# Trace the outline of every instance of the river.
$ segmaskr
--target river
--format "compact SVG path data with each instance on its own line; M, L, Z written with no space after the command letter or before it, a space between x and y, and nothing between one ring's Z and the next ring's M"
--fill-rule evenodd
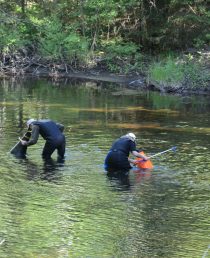
M1 159L0 176L0 257L26 258L35 257L53 258L68 257L168 257L172 258L179 257L210 257L210 198L210 158L210 98L202 96L174 96L125 88L123 85L107 82L99 82L80 80L52 81L48 79L21 79L0 80L0 153ZM28 148L26 159L19 159L8 153L27 129L25 123L29 118L41 119L49 118L63 124L67 141L65 163L56 163L56 152L51 163L45 163L40 156L44 142L41 136L37 144ZM152 160L154 168L151 172L145 172L133 169L127 174L112 178L105 173L103 165L104 159L113 141L128 132L136 133L138 147L143 149L148 156L175 146L177 149L158 156Z

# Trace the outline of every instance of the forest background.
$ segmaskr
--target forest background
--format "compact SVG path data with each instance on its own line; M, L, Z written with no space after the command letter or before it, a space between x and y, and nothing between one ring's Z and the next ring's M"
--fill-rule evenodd
M181 92L187 89L210 91L210 0L204 0L70 0L0 0L0 56L0 76L19 76L27 74L38 75L44 73L50 76L57 76L82 71L107 72L116 74L131 75L135 78L134 85L141 86L142 82L139 78L143 78L144 85L152 85L162 91L177 91Z

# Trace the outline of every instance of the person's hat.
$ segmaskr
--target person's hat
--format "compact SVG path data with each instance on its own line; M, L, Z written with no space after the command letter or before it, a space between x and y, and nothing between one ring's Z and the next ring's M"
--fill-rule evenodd
M31 119L33 118L29 119L26 123L28 127L35 121L35 119Z
M129 133L126 135L130 140L135 141L136 139L136 138L135 134L131 133Z

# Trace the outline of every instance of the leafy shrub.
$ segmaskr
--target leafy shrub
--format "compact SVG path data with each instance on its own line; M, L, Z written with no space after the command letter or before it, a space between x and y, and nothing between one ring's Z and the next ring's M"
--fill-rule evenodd
M40 38L39 49L40 54L44 57L50 59L64 59L73 63L83 62L85 62L88 55L88 43L85 38L78 35L74 32L72 32L66 28L64 29L61 23L58 19L54 19L46 21L42 28L42 37Z
M0 30L0 51L3 53L15 52L21 48L23 48L29 41L27 38L27 32L26 34L27 29L25 24L20 24L22 23L16 24L11 24L13 23L7 24L9 23L5 23L1 25Z
M130 72L134 69L137 69L139 65L141 58L141 54L138 52L139 48L135 43L126 43L118 40L116 41L110 41L105 43L103 47L104 53L105 51L105 62L108 68L113 72L121 72L126 73Z
M84 37L80 36L73 32L74 33L69 33L65 38L63 43L64 43L63 49L64 47L64 53L65 57L71 60L76 61L77 61L78 64L82 64L82 63L86 64L88 62L89 58L88 42Z
M198 88L206 87L209 84L207 83L210 78L209 72L208 74L206 70L205 72L202 67L199 63L193 62L192 61L184 65L184 78L183 85L184 83L185 87L192 88L196 88L198 85Z
M61 57L61 53L63 42L65 38L65 34L62 31L62 24L57 19L53 19L51 20L46 20L44 24L39 28L41 28L41 32L39 41L39 45L38 50L41 55L46 58L53 59L57 59Z

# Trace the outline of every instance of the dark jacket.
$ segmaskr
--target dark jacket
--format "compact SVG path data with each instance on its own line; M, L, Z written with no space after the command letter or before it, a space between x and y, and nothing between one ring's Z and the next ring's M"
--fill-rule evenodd
M32 123L32 133L30 141L29 139L28 145L31 145L36 144L37 140L38 141L39 134L48 142L56 143L56 142L60 140L61 136L63 139L63 135L62 133L64 129L64 126L55 122L51 120L37 120Z
M124 170L129 170L131 167L129 161L128 162L129 153L133 151L136 151L136 146L135 142L134 142L127 137L121 137L113 143L113 144L105 159L105 169L108 170L112 169L115 170L119 170L117 169Z
M111 151L119 151L123 153L128 157L130 152L135 151L136 151L136 146L135 142L131 141L129 138L125 137L122 137L120 138L114 142L110 150Z

